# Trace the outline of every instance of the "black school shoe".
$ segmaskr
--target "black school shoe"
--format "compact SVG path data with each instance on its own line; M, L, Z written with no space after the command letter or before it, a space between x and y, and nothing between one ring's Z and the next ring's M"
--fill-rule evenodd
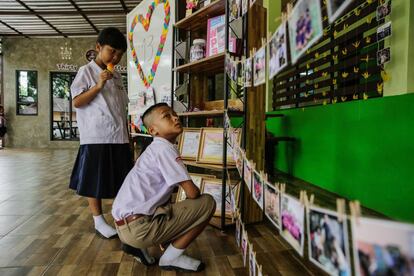
M202 271L205 269L205 265L202 261L195 271L194 270L190 270L175 266L160 266L160 269L170 271L182 272L187 273L201 272Z
M141 249L133 247L127 244L122 243L121 249L127 254L132 256L139 262L147 266L150 266L156 264L156 261L152 262L154 263L149 263L142 252Z

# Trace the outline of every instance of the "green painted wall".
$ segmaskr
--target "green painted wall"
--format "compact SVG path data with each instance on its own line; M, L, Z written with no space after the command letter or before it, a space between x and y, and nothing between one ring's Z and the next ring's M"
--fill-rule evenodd
M343 196L349 199L359 199L363 205L383 213L393 218L414 222L414 130L413 126L414 112L414 94L403 95L331 105L281 111L286 116L282 118L268 118L267 123L267 129L277 136L291 136L299 140L289 147L286 142L280 142L277 153L276 167L297 177Z

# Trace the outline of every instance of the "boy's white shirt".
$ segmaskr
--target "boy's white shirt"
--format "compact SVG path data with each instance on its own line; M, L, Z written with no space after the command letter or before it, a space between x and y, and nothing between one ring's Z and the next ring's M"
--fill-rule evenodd
M76 115L77 125L80 135L80 144L123 144L129 142L127 127L127 118L126 107L128 103L128 96L123 86L121 74L114 72L113 78L107 81L102 89L90 103L79 108L76 108ZM93 61L81 67L78 72L71 86L71 93L73 98L90 89L98 83L100 74L103 70Z
M179 183L191 179L185 166L180 157L178 150L172 143L165 139L160 137L155 137L154 140L141 155L125 179L114 201L112 208L112 214L115 220L120 220L134 214L153 215L157 207L162 205L168 202L175 186Z

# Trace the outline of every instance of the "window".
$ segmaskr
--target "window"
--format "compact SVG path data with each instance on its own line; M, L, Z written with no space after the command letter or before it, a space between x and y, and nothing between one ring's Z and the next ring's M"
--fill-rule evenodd
M51 140L79 140L79 132L77 127L76 112L72 105L72 100L70 92L70 87L77 73L67 72L51 72L51 82L50 80L51 90Z
M21 70L16 70L16 103L17 101L16 111L17 115L38 115L38 96L37 75L37 71Z

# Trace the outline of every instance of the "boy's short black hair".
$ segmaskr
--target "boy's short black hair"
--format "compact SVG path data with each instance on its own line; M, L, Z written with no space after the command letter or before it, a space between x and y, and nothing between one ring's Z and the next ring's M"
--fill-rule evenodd
M117 49L121 50L125 52L127 48L127 44L125 36L124 36L120 30L114 27L109 27L100 31L100 32L98 36L97 41L101 46L108 45L116 49Z
M159 103L158 103L151 106L145 111L141 117L142 121L147 129L148 129L149 126L146 125L144 119L148 116L154 111L160 107L166 106L170 107L169 106L167 103L163 102Z

